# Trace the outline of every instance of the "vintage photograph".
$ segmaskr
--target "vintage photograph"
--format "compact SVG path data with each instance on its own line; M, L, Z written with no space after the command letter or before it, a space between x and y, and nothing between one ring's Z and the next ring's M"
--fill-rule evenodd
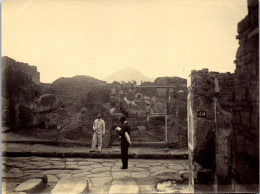
M2 127L1 136L2 166L1 182L3 194L13 193L56 194L108 193L112 194L131 193L151 194L160 193L259 193L259 15L259 0L253 0L59 0L1 0L1 117Z

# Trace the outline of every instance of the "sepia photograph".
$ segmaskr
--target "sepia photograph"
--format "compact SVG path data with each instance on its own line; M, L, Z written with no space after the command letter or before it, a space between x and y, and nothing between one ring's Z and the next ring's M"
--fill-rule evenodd
M3 194L82 194L88 193L131 194L184 193L188 194L229 193L259 193L259 0L73 0L2 0L1 5L1 141L1 185Z

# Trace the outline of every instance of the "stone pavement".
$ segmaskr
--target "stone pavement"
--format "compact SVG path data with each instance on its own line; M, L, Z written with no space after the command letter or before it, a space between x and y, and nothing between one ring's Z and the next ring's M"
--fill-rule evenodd
M156 193L160 192L156 188L163 192L191 193L187 183L188 173L187 160L165 160L129 159L129 169L125 170L120 169L121 163L121 159L101 159L79 158L36 157L32 157L2 157L2 169L3 193L12 193L18 185L32 178L36 182L37 177L43 177L47 178L47 187L41 192L44 193L58 192L62 189L72 183L71 180L74 180L75 184L80 185L82 189L87 189L91 193ZM183 180L183 184L172 184L172 185L169 191L169 181L165 184L168 188L163 190L162 186L164 182L157 187L157 183L162 182L158 179L157 175L165 172L178 175L179 179ZM82 180L75 182L75 179ZM73 193L77 193L74 189ZM172 180L172 183L176 182Z

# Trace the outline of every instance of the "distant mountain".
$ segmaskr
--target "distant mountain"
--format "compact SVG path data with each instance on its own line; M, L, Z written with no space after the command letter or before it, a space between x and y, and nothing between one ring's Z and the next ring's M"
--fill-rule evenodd
M115 81L119 82L124 81L126 82L134 80L135 81L136 81L138 85L139 83L140 85L141 81L152 81L154 80L150 78L145 75L139 71L133 68L127 68L116 72L104 79L105 82L111 83Z

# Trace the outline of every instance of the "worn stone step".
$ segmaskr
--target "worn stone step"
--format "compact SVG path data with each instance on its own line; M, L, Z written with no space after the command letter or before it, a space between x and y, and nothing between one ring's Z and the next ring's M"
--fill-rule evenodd
M29 179L17 186L14 190L15 193L19 192L30 193L38 193L44 190L46 186L46 184L43 179L39 179L35 178L36 179Z
M62 179L56 184L54 188L51 192L53 194L76 194L87 193L89 190L89 184L87 180L85 180L78 178L68 178L66 179Z
M132 194L139 193L139 187L135 181L133 180L114 180L110 188L109 193L113 194L118 193L130 193Z

